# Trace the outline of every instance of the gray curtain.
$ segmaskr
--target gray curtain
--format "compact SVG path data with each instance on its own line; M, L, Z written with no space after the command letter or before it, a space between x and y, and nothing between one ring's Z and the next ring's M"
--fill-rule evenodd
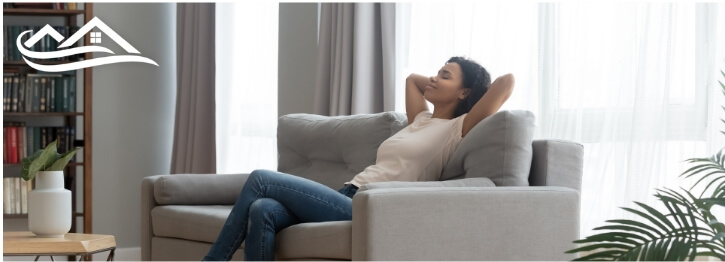
M171 170L171 174L186 173L216 173L215 144L215 5L211 3L178 3L177 8L177 94Z
M395 3L322 3L321 9L315 93L315 113L322 115L343 115L373 113L394 110L395 92Z

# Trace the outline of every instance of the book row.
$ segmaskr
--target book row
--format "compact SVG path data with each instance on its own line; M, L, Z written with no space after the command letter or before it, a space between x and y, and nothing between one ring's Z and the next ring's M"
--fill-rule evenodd
M23 32L30 30L31 32L24 35L20 41L22 45L31 37L43 28L40 26L9 25L11 26L5 26L3 32L3 39L4 43L3 48L3 57L4 61L19 61L24 59L17 46L18 38ZM39 41L30 46L25 45L24 47L28 50L38 52L44 52L57 51L60 43L48 35L42 37ZM66 40L71 35L78 31L79 27L75 26L52 26L55 31L62 35ZM85 54L81 53L61 58L56 58L42 59L42 61L80 60ZM77 47L80 40L68 48ZM36 60L31 58L30 60Z
M22 8L43 9L66 10L77 10L78 3L63 3L57 2L55 3L3 3L3 8Z
M76 104L76 76L60 75L29 74L27 75L4 75L3 80L3 112L75 112Z
M3 146L4 148L3 163L10 164L21 163L23 158L31 155L37 151L42 149L54 141L57 141L58 153L63 153L74 148L75 140L75 128L70 126L56 127L33 127L27 126L22 122L4 122L3 133Z
M23 179L19 177L8 177L3 179L3 214L27 214L27 199L28 193L32 188L32 179L30 182Z

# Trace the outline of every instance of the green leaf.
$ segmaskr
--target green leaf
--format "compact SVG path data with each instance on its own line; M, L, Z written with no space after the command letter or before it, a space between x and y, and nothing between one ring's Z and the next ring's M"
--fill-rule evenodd
M600 244L596 244L580 247L576 249L565 252L568 253L572 253L590 251L595 250L600 248L609 250L618 249L629 250L635 247L636 246L624 245L626 244L610 243L598 243Z
M615 250L611 250L609 251L603 251L590 254L586 256L574 259L573 261L590 261L594 260L598 258L603 258L607 260L614 260L621 256L624 252Z
M725 239L725 232L719 232L721 233L717 233L711 240L713 242L718 241L716 240L721 240Z
M627 208L623 208L623 209L638 215L648 220L654 224L662 229L666 232L670 229L674 229L674 227L665 216L655 209L645 204L635 201L633 202L643 208L647 211L655 217L653 217L643 212L633 209ZM665 224L668 226L667 228Z
M663 260L670 261L680 261L685 259L692 254L696 254L696 247L695 243L687 240L682 240L676 239L668 246L663 246L667 254Z
M725 176L719 176L709 182L702 191L701 197L702 196L703 196L713 184L720 180L724 180L722 181L725 182ZM712 176L713 175L717 173L721 173L718 171L713 171L703 176L703 178ZM699 181L693 185L691 189L692 190L699 182ZM718 187L715 188L716 192L715 190L716 193Z
M80 148L81 147L76 147L76 148L61 155L48 169L48 171L62 171L71 159Z
M707 203L711 203L717 205L725 207L725 199L721 198L704 198L699 200Z
M26 174L24 169L21 176L27 181L34 178L38 171L44 171L56 160L59 155L57 152L56 141L54 141L45 148L42 152L39 157L34 159L30 164Z
M635 245L639 245L642 242L648 241L647 239L639 235L625 232L618 231L620 232L611 232L603 233L591 236L581 240L577 240L572 243L580 244L585 243L608 242L620 242L627 243Z
M666 235L655 228L643 223L637 221L629 220L625 220L621 219L623 220L607 220L606 222L616 223L626 225L634 226L639 228L644 229L657 234L661 236L665 236Z
M651 234L646 230L641 229L637 227L628 226L622 225L607 225L609 226L604 226L593 229L596 230L620 230L632 232L633 231L647 236L651 239L657 238L655 236Z
M701 242L700 245L700 247L707 248L711 250L716 253L725 255L725 249L722 248L724 247L717 245L713 245L712 243L708 242ZM723 261L725 261L724 259Z
M698 174L700 172L710 169L717 169L718 165L717 164L712 162L713 161L708 161L708 164L704 164L696 166L693 167L684 172L681 176L684 176L687 178L691 177ZM690 175L686 175L684 174L689 174Z
M675 212L676 213L674 209L673 208L673 203L677 203L679 201L678 200L668 196L663 195L659 193L657 193L657 197L661 200L670 213L670 216L674 216ZM682 225L683 226L679 219L675 219L675 221L681 229Z
M33 161L41 156L43 152L42 150L38 150L32 155L23 159L22 164L21 177L27 181L29 178L30 168L31 164Z

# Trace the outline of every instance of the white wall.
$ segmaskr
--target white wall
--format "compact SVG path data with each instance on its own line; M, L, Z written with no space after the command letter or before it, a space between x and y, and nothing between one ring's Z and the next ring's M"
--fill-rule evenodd
M318 3L281 3L279 7L279 23L278 96L278 112L279 116L291 113L312 113L314 108L314 89L316 70Z
M93 73L93 233L115 235L118 248L140 247L140 226L141 180L147 176L169 173L170 169L176 90L176 3L94 3L94 14L132 45L143 55L157 62L160 67L139 63L122 63L95 67ZM116 257L123 260L133 259Z

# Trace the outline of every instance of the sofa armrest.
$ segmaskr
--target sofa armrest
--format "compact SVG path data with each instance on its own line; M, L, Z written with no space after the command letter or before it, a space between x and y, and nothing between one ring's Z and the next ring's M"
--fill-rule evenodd
M358 192L375 189L394 188L404 188L427 187L496 187L492 180L486 177L477 177L475 178L470 178L441 181L427 181L405 182L401 181L379 182L371 183L361 186Z
M247 174L219 175L178 174L180 175L161 175L146 177L142 180L141 227L142 227L141 238L141 246L142 260L147 261L151 260L151 241L153 237L153 233L151 213L154 207L161 205L233 205L249 175Z
M562 187L424 187L420 188L396 188L374 189L359 192L353 197L352 260L572 260L574 256L563 252L577 247L571 242L579 238L579 209L580 197L578 191Z
M142 181L142 186L141 221L142 232L141 233L141 261L151 261L151 241L153 234L151 219L151 210L158 205L154 196L154 183L162 176L157 176L145 177Z
M534 140L532 143L533 155L530 175L529 176L529 185L534 186L558 186L572 188L581 191L584 157L584 149L583 145L575 142L563 140L549 139L543 140Z
M240 174L222 175L206 174L202 175L196 174L178 174L162 176L154 183L154 196L157 202L161 205L232 205L236 202L237 198L249 175L250 174Z

